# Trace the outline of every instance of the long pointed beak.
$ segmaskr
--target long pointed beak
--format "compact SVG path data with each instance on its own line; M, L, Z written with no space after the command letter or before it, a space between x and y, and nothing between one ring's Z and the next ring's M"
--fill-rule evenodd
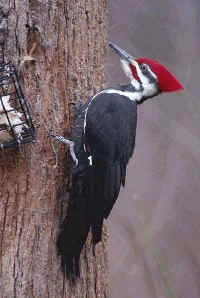
M125 60L132 64L138 63L135 61L135 57L132 56L124 50L119 47L115 44L111 42L109 42L109 46L119 55L121 59Z

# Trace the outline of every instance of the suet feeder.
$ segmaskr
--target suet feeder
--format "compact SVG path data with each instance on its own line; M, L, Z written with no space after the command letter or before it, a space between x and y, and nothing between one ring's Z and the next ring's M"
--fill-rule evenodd
M32 121L27 103L25 99L19 79L15 67L10 63L0 63L0 148L2 149L12 147L18 147L19 145L33 141L35 137L35 129Z
M5 62L4 55L4 47L6 39L8 35L8 15L5 15L1 7L0 10L0 148L2 149L14 147L18 147L19 145L33 141L35 138L35 130L29 111L28 105L24 96L16 68L14 66L11 62Z

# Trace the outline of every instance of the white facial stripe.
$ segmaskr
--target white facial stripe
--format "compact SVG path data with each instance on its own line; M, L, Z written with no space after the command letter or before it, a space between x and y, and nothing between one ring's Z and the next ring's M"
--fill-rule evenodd
M135 90L139 91L141 88L140 84L134 77L131 81L131 85L133 86Z
M130 69L128 61L121 59L120 59L122 67L122 68L125 73L129 78L131 81L133 79L133 75L131 69Z
M136 71L137 69L137 74L143 86L144 86L149 84L149 82L148 78L144 75L143 74L138 64L139 63L135 63Z
M136 68L137 73L140 80L143 88L142 95L142 96L147 97L154 95L157 91L157 85L155 83L151 83L148 77L143 74L141 68L140 70L139 64L135 61L134 60L134 65ZM146 66L148 69L149 73L151 73L152 77L154 77L157 82L157 77L152 71L149 66L150 65L146 65Z
M140 84L134 77L130 68L129 64L130 63L125 60L121 59L122 68L124 72L129 78L131 81L131 83L135 90L140 90Z
M153 78L154 76L154 78L157 82L157 77L155 73L154 72L153 73L151 69L147 64L148 70L151 74Z
M157 89L157 85L154 83L150 84L149 84L145 86L144 85L144 90L142 91L142 95L145 97L149 97L156 94L158 90Z

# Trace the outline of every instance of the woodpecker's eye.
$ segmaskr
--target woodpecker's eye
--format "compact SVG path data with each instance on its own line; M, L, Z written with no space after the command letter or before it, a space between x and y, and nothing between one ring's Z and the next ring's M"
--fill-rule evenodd
M148 68L149 67L145 64L142 64L141 67L142 71L146 71Z

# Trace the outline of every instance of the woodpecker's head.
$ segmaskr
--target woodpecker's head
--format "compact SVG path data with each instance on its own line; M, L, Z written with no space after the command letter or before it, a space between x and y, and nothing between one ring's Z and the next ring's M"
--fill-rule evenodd
M142 102L146 99L150 98L162 92L170 92L182 90L183 88L182 86L174 76L161 64L157 61L152 59L144 58L135 58L119 47L113 43L109 42L109 46L120 56L121 64L122 62L122 67L125 73L130 79L132 85L136 91L141 93L141 97L137 102Z

